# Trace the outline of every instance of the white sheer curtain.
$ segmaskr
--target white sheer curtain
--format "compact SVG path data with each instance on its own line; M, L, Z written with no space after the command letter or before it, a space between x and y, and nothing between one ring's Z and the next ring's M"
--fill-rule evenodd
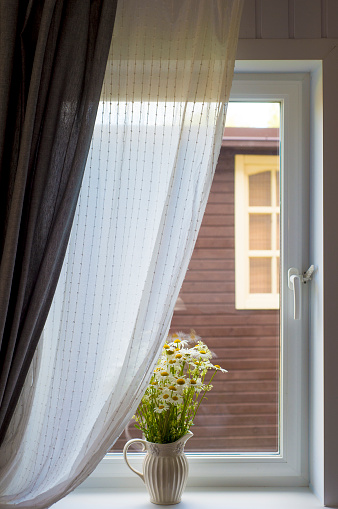
M1 507L47 507L70 491L86 478L120 434L132 415L144 390L168 330L176 299L186 272L207 200L220 146L225 118L226 104L230 91L242 0L179 0L124 0L119 3L108 65L93 139L65 263L49 317L2 451Z

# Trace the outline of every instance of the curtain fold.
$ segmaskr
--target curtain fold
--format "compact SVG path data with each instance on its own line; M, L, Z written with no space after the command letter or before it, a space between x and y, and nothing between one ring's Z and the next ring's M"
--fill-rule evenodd
M48 313L64 258L93 129L111 38L117 1L43 0L0 2L0 257L0 327L1 339L0 362L0 444L3 439L17 402Z
M190 260L206 204L221 144L227 103L231 87L242 0L214 0L169 2L165 0L119 0L111 47L87 163L64 263L48 317L1 451L0 508L46 508L78 486L92 471L121 433L133 414L145 389L168 331L175 303Z

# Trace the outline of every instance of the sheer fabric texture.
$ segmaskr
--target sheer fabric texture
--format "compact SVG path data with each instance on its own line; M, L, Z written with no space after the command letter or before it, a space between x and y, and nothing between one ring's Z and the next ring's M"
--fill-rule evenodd
M145 389L168 330L176 299L185 275L206 204L220 147L232 77L241 6L241 0L204 1L122 0L118 5L110 54L91 147L67 253L51 310L22 395L4 445L2 457L2 507L47 507L73 489L89 475L120 434L133 414Z

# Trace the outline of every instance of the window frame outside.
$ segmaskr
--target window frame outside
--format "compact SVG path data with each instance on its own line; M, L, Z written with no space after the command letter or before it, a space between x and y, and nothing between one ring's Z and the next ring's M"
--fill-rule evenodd
M281 194L288 197L284 202L284 211L292 221L293 228L289 228L289 222L281 219L281 273L285 275L280 279L283 299L281 314L281 333L286 338L281 349L280 369L282 374L281 380L280 411L281 432L279 453L204 453L188 453L190 471L188 486L309 486L308 464L308 322L307 315L308 303L307 288L303 293L303 308L302 319L298 321L291 320L292 314L293 296L288 289L286 276L288 267L298 267L301 271L306 269L308 264L308 224L309 138L308 127L309 77L308 73L292 74L250 74L235 74L231 96L231 100L261 101L280 101L282 105L281 126L283 151L281 155L281 167L292 168L294 171L282 172L281 183ZM122 453L107 454L93 473L83 484L83 488L110 487L128 488L138 486L137 478L124 463ZM142 455L130 453L130 460L135 468L142 469Z
M235 259L235 287L236 309L240 310L249 309L279 309L278 273L276 263L280 256L280 251L276 245L276 224L274 220L279 212L279 204L272 203L264 209L259 205L258 214L262 213L271 215L271 228L272 232L270 248L265 253L259 249L251 250L249 244L249 225L250 209L254 209L249 204L249 176L268 170L271 174L271 197L276 196L275 173L280 170L279 163L279 155L266 155L236 154L234 167L235 177ZM254 254L259 257L268 256L271 260L271 293L250 293L250 257ZM278 171L277 166L276 161L278 162Z

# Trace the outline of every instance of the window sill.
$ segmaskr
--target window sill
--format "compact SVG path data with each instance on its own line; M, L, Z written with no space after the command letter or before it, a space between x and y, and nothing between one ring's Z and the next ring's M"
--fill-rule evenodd
M238 454L228 455L219 454L187 453L189 465L189 474L187 487L191 489L202 487L208 490L214 487L221 488L250 487L308 487L309 483L306 462L299 457L294 449L292 458L284 458L276 454L270 454L266 456ZM106 455L94 471L81 485L81 489L91 490L100 489L120 489L126 491L130 489L142 489L142 482L128 467L121 452ZM143 469L144 453L129 453L129 460L133 467L139 471Z
M203 509L212 503L212 509L223 509L228 506L234 509L287 509L318 509L324 507L309 488L303 487L296 488L212 488L208 489L198 488L187 488L183 495L180 509ZM145 488L136 490L106 489L95 489L87 490L79 488L54 505L54 509L94 509L110 509L114 506L120 509L152 509L156 506L150 502Z

